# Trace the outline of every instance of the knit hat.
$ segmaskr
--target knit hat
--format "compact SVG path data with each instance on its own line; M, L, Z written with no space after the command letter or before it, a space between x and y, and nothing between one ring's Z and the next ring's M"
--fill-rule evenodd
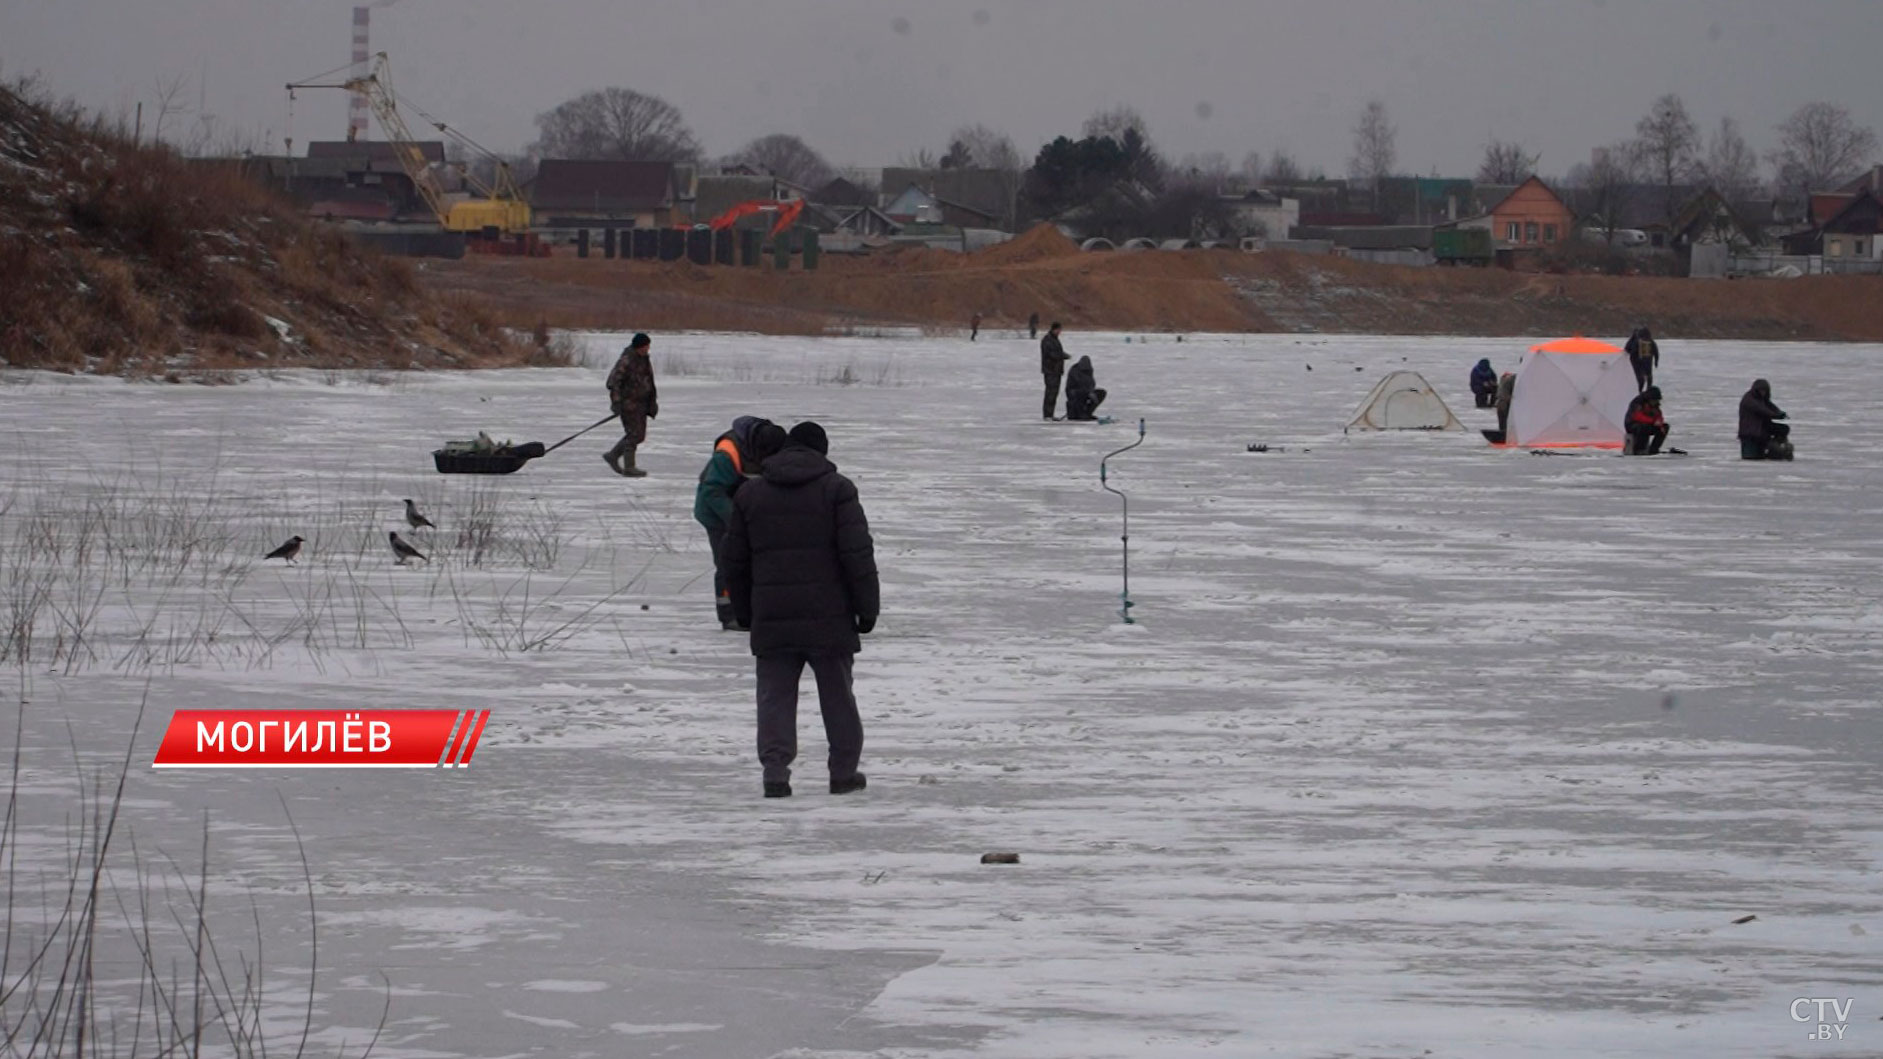
M821 454L828 454L828 438L824 429L818 424L812 421L805 421L797 424L790 430L788 436L791 442L811 449Z
M644 347L651 345L651 339L646 333L636 333L633 337L630 343L630 349L634 349Z
M747 457L754 463L761 463L772 455L784 448L787 442L787 434L783 428L767 420L761 422L753 428L749 445L746 452Z

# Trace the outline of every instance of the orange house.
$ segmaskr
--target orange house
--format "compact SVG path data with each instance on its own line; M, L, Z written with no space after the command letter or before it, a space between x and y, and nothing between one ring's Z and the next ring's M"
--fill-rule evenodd
M1532 176L1519 185L1493 207L1489 213L1491 231L1499 249L1539 250L1551 247L1571 237L1573 221L1571 212L1561 199L1537 177Z

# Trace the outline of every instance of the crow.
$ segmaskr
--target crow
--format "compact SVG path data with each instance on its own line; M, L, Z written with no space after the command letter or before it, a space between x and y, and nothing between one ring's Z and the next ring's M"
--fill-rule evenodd
M436 529L435 524L420 513L411 499L405 499L405 518L409 525L415 530L422 527Z
M409 544L401 539L396 532L389 532L390 547L396 556L398 565L405 565L410 558L417 558L424 560L429 563L429 557L425 555Z
M289 563L294 563L304 542L302 537L296 535L263 557L265 560L279 558L285 560Z

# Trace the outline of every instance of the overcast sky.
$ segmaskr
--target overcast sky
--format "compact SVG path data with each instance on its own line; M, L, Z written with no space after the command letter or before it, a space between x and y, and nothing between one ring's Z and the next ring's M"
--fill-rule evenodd
M1246 152L1285 149L1306 165L1344 173L1355 119L1369 97L1384 98L1396 123L1402 171L1469 176L1488 137L1519 139L1542 153L1541 170L1560 174L1598 145L1627 136L1656 95L1678 92L1704 130L1731 114L1761 153L1773 143L1772 126L1801 103L1823 99L1846 106L1865 125L1883 130L1883 0L919 0L385 0L373 13L372 50L389 52L398 93L496 150L522 150L534 136L533 116L580 92L612 84L660 95L678 106L711 155L768 132L798 133L837 165L881 166L922 146L939 151L952 127L978 121L1010 133L1027 155L1056 134L1073 134L1091 111L1123 102L1139 108L1167 156L1218 149L1237 162ZM290 117L284 84L347 62L352 4L346 0L0 0L0 77L38 72L57 93L106 110L146 102L147 126L158 81L185 77L191 104L270 143L344 137L344 92L303 92Z

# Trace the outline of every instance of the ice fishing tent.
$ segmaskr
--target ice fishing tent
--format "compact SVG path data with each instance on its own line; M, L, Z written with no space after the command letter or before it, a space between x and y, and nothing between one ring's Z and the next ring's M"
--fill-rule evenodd
M1534 345L1519 369L1510 408L1506 444L1523 447L1587 447L1620 448L1625 438L1624 419L1628 405L1637 393L1637 384L1622 348L1580 337Z
M1439 396L1419 373L1400 369L1389 374L1377 383L1344 430L1463 430L1462 426Z

